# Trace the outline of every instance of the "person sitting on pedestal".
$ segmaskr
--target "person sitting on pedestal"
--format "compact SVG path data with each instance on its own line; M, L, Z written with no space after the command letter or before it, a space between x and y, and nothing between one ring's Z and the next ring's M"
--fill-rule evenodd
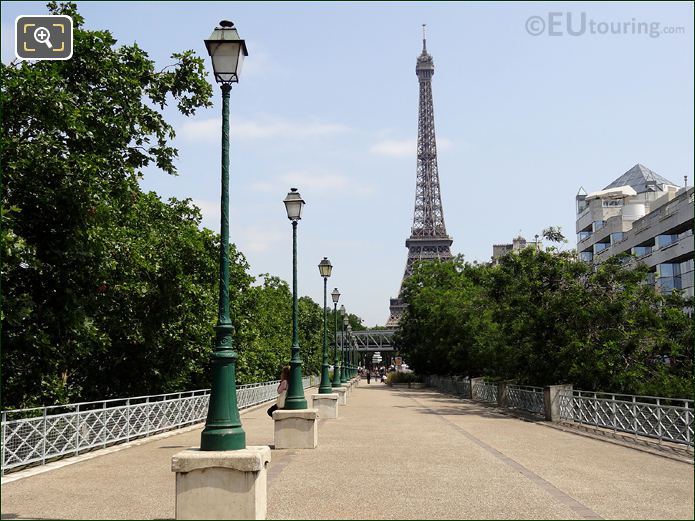
M272 415L275 410L284 408L286 395L288 390L288 384L290 372L290 366L286 366L282 368L281 376L281 380L279 384L277 389L278 395L276 403L271 406L267 411L267 413L272 419Z

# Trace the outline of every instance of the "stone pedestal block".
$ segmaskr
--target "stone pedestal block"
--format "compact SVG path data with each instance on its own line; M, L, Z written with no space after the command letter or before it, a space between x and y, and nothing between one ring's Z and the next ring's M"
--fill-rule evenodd
M202 451L198 448L187 449L172 456L172 471L176 473L176 502L175 511L176 519L244 519L257 520L266 519L267 507L267 466L271 459L271 452L269 446L249 446L245 449L229 451Z
M339 398L338 399L338 404L341 405L347 405L347 388L345 387L335 387L332 389L333 393L334 393L338 394Z
M318 418L319 414L317 409L300 409L298 410L277 410L273 412L274 428L274 439L275 449L315 448L318 443Z
M317 394L311 395L311 408L318 410L320 418L327 419L334 419L338 418L338 393L332 393L330 394Z
M560 422L560 395L565 394L572 395L573 389L573 384L562 384L560 385L545 386L544 391L544 403L545 419L551 421L556 422Z

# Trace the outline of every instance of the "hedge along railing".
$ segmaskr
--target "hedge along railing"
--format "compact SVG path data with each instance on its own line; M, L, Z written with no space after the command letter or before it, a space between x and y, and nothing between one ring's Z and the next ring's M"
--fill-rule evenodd
M693 411L693 400L664 398L660 397L598 393L575 390L573 391L560 393L560 419L579 423L588 424L619 431L692 446L694 438L693 431L694 416Z
M45 464L48 459L77 455L82 451L124 442L201 422L206 419L210 389L193 391L107 400L37 408L2 411L2 472L31 464ZM240 410L276 399L279 380L237 386L237 403ZM318 384L318 378L313 376L303 377L304 389Z

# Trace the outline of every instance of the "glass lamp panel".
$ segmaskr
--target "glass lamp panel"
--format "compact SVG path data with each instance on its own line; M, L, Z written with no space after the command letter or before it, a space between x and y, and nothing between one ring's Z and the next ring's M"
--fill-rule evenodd
M296 200L289 201L285 201L286 210L289 219L295 220L301 218L301 202Z
M237 79L237 68L241 51L241 46L240 42L232 42L225 41L211 45L211 56L213 64L213 69L216 75L221 81L226 82L232 81Z
M302 209L305 203L302 199L296 188L292 188L284 200L288 217L292 221L301 219Z
M330 262L327 258L324 258L318 265L321 277L330 277L332 270L332 266Z
M242 69L244 61L244 58L245 54L240 46L239 52L238 55L238 63L236 69L237 82L241 74Z
M335 304L336 303L339 301L340 294L337 289L336 287L331 294L332 300Z

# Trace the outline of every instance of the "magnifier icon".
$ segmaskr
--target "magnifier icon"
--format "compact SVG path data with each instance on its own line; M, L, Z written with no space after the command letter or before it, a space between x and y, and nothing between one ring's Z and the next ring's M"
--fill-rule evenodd
M34 30L34 37L37 42L45 44L50 50L52 46L50 40L50 32L46 28L41 26Z

